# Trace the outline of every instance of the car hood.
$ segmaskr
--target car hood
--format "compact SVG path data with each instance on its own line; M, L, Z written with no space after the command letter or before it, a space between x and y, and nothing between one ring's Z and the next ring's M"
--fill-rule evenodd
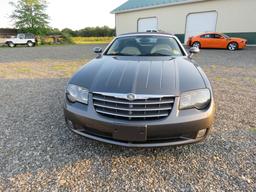
M71 79L69 83L87 88L91 92L126 93L143 94L172 95L178 95L182 92L196 89L205 88L205 83L195 64L194 64L185 57L182 57L174 59L163 57L118 57L105 56L93 60L78 71Z

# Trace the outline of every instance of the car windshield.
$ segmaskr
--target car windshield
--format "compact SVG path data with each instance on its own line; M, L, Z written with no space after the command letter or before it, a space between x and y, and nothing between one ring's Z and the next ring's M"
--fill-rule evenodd
M229 39L230 37L228 35L224 34L222 34L225 38Z
M170 57L184 56L183 52L180 47L178 43L175 39L171 37L159 36L147 36L143 35L145 36L139 36L121 37L116 39L108 49L105 54L105 55L126 56L172 56Z

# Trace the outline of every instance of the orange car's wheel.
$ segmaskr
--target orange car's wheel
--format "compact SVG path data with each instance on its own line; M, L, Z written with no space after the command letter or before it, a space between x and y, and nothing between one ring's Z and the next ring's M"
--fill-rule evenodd
M234 51L238 49L238 44L235 42L230 42L232 43L229 43L227 48L229 49L227 50Z
M200 48L201 46L200 42L197 42L197 41L193 43L192 46L193 47Z

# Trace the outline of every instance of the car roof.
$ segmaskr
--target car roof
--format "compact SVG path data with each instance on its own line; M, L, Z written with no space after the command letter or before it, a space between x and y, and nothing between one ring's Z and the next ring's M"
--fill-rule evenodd
M204 33L200 34L200 35L211 34L222 34L218 32L208 32Z
M136 36L140 35L141 36L153 35L154 36L167 36L171 37L169 36L173 37L174 35L172 34L160 32L136 32L134 33L127 33L119 35L118 37L123 37Z

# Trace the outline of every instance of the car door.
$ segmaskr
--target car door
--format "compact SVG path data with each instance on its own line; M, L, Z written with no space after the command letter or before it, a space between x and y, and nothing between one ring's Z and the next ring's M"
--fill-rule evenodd
M19 34L17 35L16 44L25 44L26 42L25 38L25 34Z
M203 34L205 35L201 35L200 38L201 47L204 48L212 48L212 41L214 38L215 37L211 34Z
M227 41L225 37L219 34L214 34L214 40L212 42L212 48L226 48Z

